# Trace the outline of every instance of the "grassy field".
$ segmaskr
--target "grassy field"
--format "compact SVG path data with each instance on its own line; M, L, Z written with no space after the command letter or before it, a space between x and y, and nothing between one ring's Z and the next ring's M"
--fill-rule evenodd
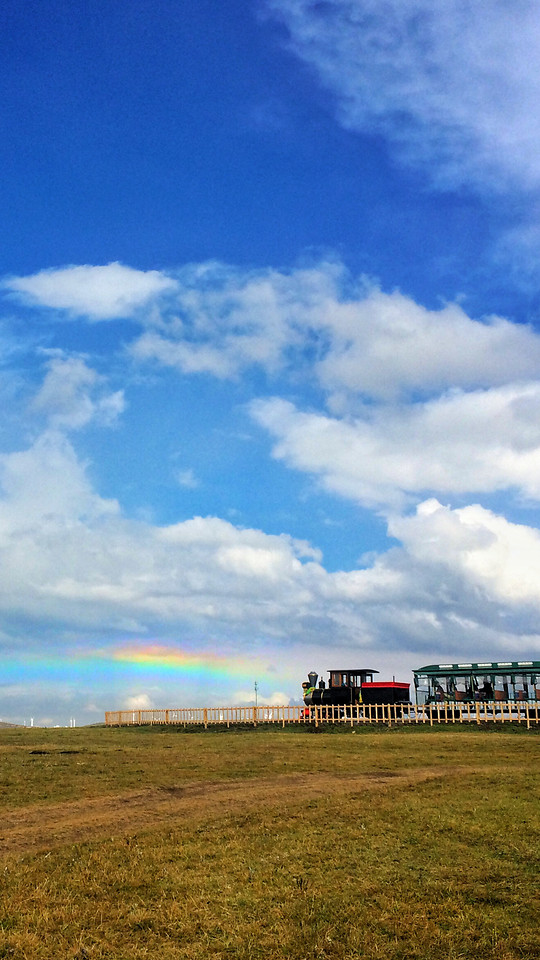
M0 730L0 957L23 959L106 958L110 960L234 958L240 960L308 960L483 958L502 960L539 957L540 940L538 897L540 810L538 783L540 735L514 729L365 729L338 733L278 730L184 732L171 729L84 728L64 730L8 729Z

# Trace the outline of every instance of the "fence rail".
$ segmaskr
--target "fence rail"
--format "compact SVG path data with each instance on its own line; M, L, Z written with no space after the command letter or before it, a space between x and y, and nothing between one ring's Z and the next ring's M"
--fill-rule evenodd
M206 728L215 725L225 725L250 724L255 726L265 724L311 724L317 726L324 723L401 725L406 724L436 724L475 723L479 725L489 722L502 723L525 723L528 729L540 720L540 702L448 702L419 706L411 704L356 705L348 707L328 706L315 706L308 708L302 706L210 707L109 711L105 715L106 726L173 725L197 725Z

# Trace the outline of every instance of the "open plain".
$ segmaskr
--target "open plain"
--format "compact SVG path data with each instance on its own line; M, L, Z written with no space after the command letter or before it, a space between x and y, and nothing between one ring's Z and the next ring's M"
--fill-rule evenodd
M431 729L225 730L188 733L172 728L3 729L0 733L0 877L0 956L25 960L106 958L110 960L233 958L240 960L388 958L480 958L506 960L538 957L540 919L537 887L540 846L538 771L539 734L521 729Z

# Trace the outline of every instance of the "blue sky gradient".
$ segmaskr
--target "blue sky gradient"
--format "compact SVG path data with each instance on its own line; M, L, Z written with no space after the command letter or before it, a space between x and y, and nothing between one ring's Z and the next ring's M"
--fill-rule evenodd
M538 657L540 649L540 357L538 260L540 196L540 12L533 1L465 3L460 0L245 0L48 2L6 2L2 10L1 266L0 493L0 644L6 665L0 685L0 718L44 723L95 722L109 709L250 702L259 683L259 702L295 702L306 670L369 665L408 681L412 668L426 662Z

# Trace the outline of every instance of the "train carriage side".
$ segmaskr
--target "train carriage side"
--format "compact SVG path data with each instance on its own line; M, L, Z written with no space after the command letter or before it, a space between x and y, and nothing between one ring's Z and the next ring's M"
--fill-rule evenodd
M414 670L415 698L417 705L450 702L540 702L540 661L513 661L493 662L473 662L432 664Z

